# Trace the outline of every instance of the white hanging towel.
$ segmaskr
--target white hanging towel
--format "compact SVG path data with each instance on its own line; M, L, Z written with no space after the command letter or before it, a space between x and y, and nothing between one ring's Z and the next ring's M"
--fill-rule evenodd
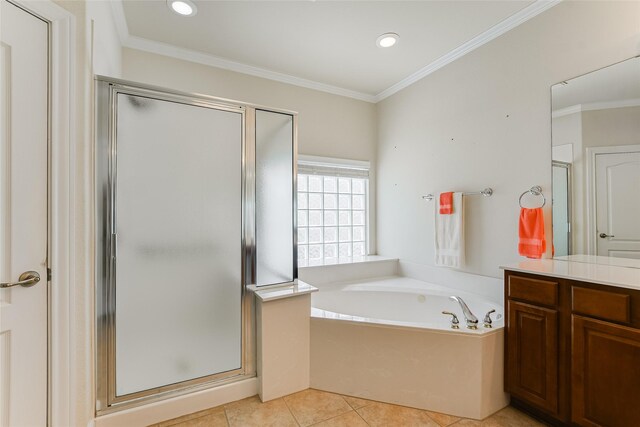
M453 213L449 214L440 214L439 203L438 204L439 197L434 199L435 213L435 265L440 266L454 268L460 268L464 263L464 234L463 203L463 196L461 192L455 192L453 195Z

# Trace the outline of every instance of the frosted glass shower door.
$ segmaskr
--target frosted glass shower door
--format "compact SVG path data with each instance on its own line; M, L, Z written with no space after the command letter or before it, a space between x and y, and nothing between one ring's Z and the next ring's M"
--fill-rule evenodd
M200 106L117 92L114 146L112 150L113 192L113 227L117 244L112 282L115 298L115 393L117 397L222 373L231 374L241 368L242 320L242 155L242 130L243 116L240 110Z

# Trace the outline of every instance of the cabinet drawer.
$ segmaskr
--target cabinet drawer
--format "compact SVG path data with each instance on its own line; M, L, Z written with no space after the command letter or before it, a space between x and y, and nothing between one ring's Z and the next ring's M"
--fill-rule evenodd
M510 275L508 279L508 297L545 305L556 306L558 302L558 282Z
M616 293L572 286L572 312L618 322L629 323L631 320L630 316L631 308L631 300L630 295L622 293Z

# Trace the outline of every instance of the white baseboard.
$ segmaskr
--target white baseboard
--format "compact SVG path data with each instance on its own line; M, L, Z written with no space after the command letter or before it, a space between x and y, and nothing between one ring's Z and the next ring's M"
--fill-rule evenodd
M89 425L93 427L99 427L146 426L218 406L227 403L256 395L258 391L258 381L256 377L205 390L200 391L153 403L97 417Z

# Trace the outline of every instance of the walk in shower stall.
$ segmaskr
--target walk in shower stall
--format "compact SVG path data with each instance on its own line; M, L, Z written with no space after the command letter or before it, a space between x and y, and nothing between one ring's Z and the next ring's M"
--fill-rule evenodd
M207 96L188 94L100 77L96 78L96 206L97 358L96 362L97 412L103 412L255 376L255 345L252 297L246 287L295 282L297 275L295 236L296 114Z

